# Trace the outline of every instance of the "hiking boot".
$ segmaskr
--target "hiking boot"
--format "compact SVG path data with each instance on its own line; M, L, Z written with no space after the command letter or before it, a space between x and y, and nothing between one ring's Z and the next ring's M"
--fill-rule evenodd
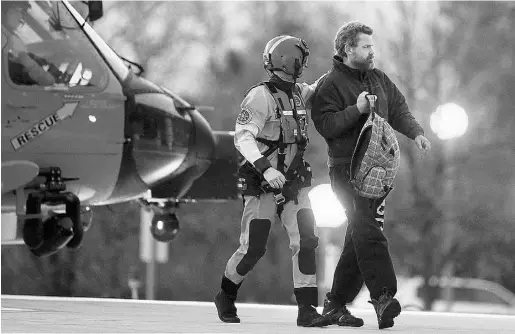
M310 305L299 305L299 308L297 321L297 325L303 327L322 327L330 325L331 321L330 317L321 315L318 313L314 306Z
M369 303L373 304L376 312L378 321L379 329L393 327L394 323L393 319L399 315L401 311L401 306L397 299L393 298L393 297L387 290L376 300L372 299Z
M240 320L237 315L237 310L234 303L234 299L229 297L224 291L220 291L215 297L215 305L217 309L219 318L222 322L231 323L240 323Z
M354 316L347 310L346 306L330 298L330 293L327 293L327 296L324 302L323 315L329 316L332 324L337 324L340 326L360 327L364 325L363 319Z

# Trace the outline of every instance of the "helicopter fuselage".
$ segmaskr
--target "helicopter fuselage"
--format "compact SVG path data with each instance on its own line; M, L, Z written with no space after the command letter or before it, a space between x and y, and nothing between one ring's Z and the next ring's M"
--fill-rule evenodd
M186 178L179 186L167 191L166 197L177 198L183 195L195 180L206 171L215 155L215 136L207 121L195 108L171 92L137 75L128 69L117 55L94 31L68 2L50 3L31 1L19 1L4 5L2 1L2 147L2 215L15 212L17 216L17 224L22 226L27 217L41 214L40 206L70 209L78 201L81 207L118 203L142 197L154 187L176 178ZM26 23L23 30L3 25L10 16L9 6L21 6L16 3L26 3ZM18 226L16 236L4 241L21 241L22 229ZM28 42L30 38L24 38L29 30L32 42L20 47L20 42ZM33 73L34 62L41 67L37 69L40 73ZM62 201L56 199L55 194L63 194ZM27 212L29 206L36 211ZM41 227L38 233L44 235Z

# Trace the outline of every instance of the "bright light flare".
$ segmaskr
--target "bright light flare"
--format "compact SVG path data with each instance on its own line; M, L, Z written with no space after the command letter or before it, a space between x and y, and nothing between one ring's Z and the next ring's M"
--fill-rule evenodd
M157 223L157 226L156 226L158 230L162 230L164 227L164 222L161 220L160 219Z
M448 140L462 136L466 132L468 125L468 116L464 109L460 106L454 103L447 103L442 105L441 105L431 114L430 121L430 126L433 132L442 140Z
M316 224L319 227L338 227L345 223L347 219L344 209L336 197L330 185L331 184L322 184L311 189L308 195L315 218Z

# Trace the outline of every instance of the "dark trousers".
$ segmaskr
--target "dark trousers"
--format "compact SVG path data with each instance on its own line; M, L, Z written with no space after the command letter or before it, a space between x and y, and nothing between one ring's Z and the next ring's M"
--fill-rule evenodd
M334 299L344 304L352 302L356 297L365 283L370 292L371 299L377 299L387 289L393 296L397 291L397 281L388 248L387 240L382 230L382 219L384 212L384 198L374 200L358 196L349 182L349 165L332 166L329 171L332 189L346 211L348 222L344 245L339 261L335 270L331 292Z

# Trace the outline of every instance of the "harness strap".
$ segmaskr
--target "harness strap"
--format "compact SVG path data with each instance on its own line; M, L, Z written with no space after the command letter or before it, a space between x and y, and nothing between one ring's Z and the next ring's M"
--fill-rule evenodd
M261 154L265 157L267 157L271 155L279 146L279 140L275 141L268 140L261 138L256 138L257 141L264 144L268 146L268 149L264 152Z
M281 127L279 139L278 152L278 160L277 165L278 171L284 174L285 166L285 160L286 152L285 152L287 144L284 141L283 132Z
M286 152L285 152L287 145L284 141L284 137L282 125L280 127L280 132L279 136L277 150L278 148L278 155L277 170L283 174L285 173L285 160ZM281 112L285 110L282 100L277 96L278 92L276 87L270 82L267 81L262 83L268 88L272 96L276 102L277 108L278 108L277 113L280 116L282 116Z

